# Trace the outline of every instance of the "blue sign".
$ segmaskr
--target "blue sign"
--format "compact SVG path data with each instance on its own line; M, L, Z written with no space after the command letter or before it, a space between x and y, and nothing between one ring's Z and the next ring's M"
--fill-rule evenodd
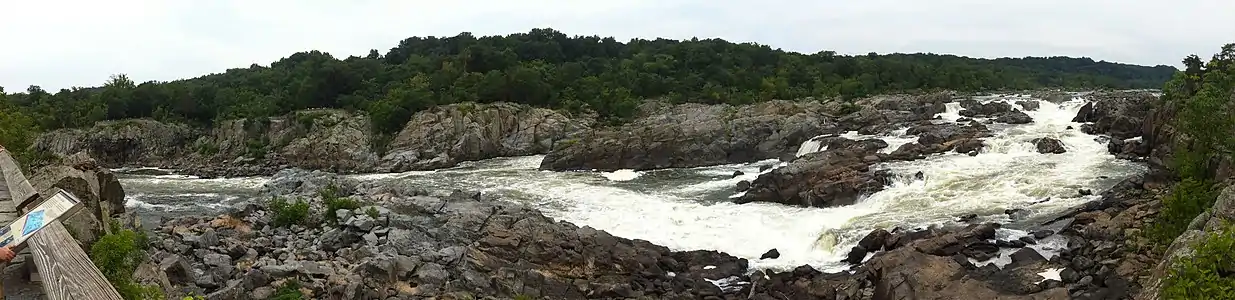
M44 222L44 210L38 210L28 214L24 226L23 231L23 235L28 235L41 228Z

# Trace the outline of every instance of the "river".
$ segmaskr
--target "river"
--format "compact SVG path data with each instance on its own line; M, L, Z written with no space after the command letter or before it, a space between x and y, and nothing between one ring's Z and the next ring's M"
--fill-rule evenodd
M1040 110L1026 111L1035 121L1024 125L988 124L995 136L986 139L986 146L978 156L950 153L910 162L884 163L876 166L899 175L887 189L864 197L854 205L830 208L805 208L759 203L739 205L730 202L736 182L756 179L762 167L783 165L778 160L697 168L606 172L553 172L536 170L543 156L513 157L470 162L448 169L407 173L351 175L360 180L392 181L434 191L457 189L477 190L536 207L550 217L600 229L622 237L642 239L677 250L713 249L751 260L752 268L783 270L806 264L824 270L839 270L847 266L840 261L860 238L875 228L918 227L954 221L959 215L978 214L980 218L1009 224L999 234L1007 236L1024 235L1028 220L1044 218L1097 198L1097 194L1129 176L1144 172L1144 165L1114 158L1097 136L1082 133L1071 119L1085 102L1083 97L1059 104L1039 100ZM201 179L189 176L123 174L121 180L129 196L129 207L140 212L151 227L159 216L216 214L235 202L252 200L267 178ZM1061 140L1069 151L1062 154L1039 154L1030 140L1047 136ZM891 144L886 153L917 138L899 131L890 136L877 136ZM958 118L959 104L950 103L940 122L952 122ZM983 97L980 101L1005 101L1009 103L1029 99L1015 95ZM781 253L780 259L759 260L760 255L773 247ZM1025 208L1026 216L1011 220L1005 209ZM1035 248L1047 253L1062 243L1042 243ZM799 154L818 150L818 145L806 142ZM1079 196L1079 189L1091 189L1095 195ZM873 138L849 132L848 137ZM922 180L912 175L922 171ZM735 170L745 173L734 178Z

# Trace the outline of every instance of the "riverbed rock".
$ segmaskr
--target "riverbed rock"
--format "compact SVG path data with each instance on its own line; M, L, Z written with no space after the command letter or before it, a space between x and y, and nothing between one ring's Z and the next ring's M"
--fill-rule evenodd
M1141 136L1143 122L1148 117L1158 97L1147 91L1115 91L1111 92L1095 92L1085 96L1090 101L1079 110L1072 122L1093 122L1081 127L1082 131L1091 134L1106 134L1116 139L1126 139Z
M725 105L682 104L664 107L658 112L618 127L588 132L577 138L561 141L543 160L541 170L595 170L610 171L620 169L646 170L673 167L691 167L753 161L793 155L803 142L819 134L839 132L834 119L823 113L821 104L814 102L773 101L737 107Z
M1047 153L1056 154L1061 154L1067 152L1061 140L1047 137L1043 138L1036 138L1031 141L1035 146L1038 152L1038 153L1049 154Z
M881 190L886 183L888 174L869 169L872 162L864 161L867 151L842 148L807 154L793 161L786 166L761 175L751 183L750 189L741 197L736 200L737 203L764 202L771 202L791 205L813 207L829 207L853 204L861 195Z
M587 117L574 118L558 111L510 103L493 103L489 104L462 103L436 107L416 113L394 138L386 155L382 160L390 172L436 169L453 166L459 162L499 157L520 156L546 153L560 143L567 143L592 126L593 118Z

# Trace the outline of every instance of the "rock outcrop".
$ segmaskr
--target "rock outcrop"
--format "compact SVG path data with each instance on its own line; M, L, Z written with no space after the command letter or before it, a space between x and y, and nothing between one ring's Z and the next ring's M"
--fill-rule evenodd
M481 104L464 103L441 106L417 113L394 139L383 161L385 170L393 172L435 169L453 166L459 162L500 157L532 155L546 153L557 144L574 138L591 127L593 118L588 117L574 118L553 110L508 103Z
M790 156L795 153L801 143L818 134L839 132L834 120L823 113L821 104L814 102L773 101L738 107L725 105L681 104L664 108L659 112L616 128L595 130L584 134L577 138L563 141L545 157L540 168L548 170L578 170L655 169L673 167L690 167L752 161Z
M1144 121L1149 115L1154 103L1158 98L1151 93L1146 91L1117 91L1113 92L1094 92L1085 97L1091 101L1081 108L1073 122L1092 122L1081 127L1082 131L1091 134L1106 134L1115 139L1126 139L1141 136Z
M101 122L89 128L55 130L39 135L34 144L35 150L67 156L83 151L104 166L141 165L155 166L165 165L182 158L188 145L197 137L202 135L201 131L185 125L169 124L151 120L125 120Z
M217 217L183 217L165 222L163 227L155 231L154 246L150 257L160 270L151 281L168 283L167 290L195 292L210 299L265 299L290 279L297 279L312 299L385 299L391 297L505 299L526 296L536 299L696 299L737 295L745 283L746 260L711 251L673 252L645 241L620 238L598 230L555 221L527 207L457 191L449 196L409 195L393 191L391 186L358 185L326 173L282 172L280 176L304 176L301 182L294 178L280 177L270 191L308 194L322 184L336 184L344 191L357 191L353 198L393 208L373 207L337 211L335 220L320 220L324 226L273 227L271 210L251 204L237 206L230 214ZM320 211L321 199L310 200L315 211Z
M100 167L97 162L84 153L80 152L63 159L58 163L35 170L29 177L31 183L40 193L42 200L53 195L57 188L71 193L82 201L83 208L77 213L62 220L63 224L83 246L83 248L89 250L91 245L109 230L108 220L118 220L135 221L131 216L126 215L125 200L125 192L115 175L105 168ZM124 225L132 225L136 223L122 223Z
M1031 141L1035 146L1038 153L1047 154L1059 154L1066 153L1067 151L1064 145L1060 140L1052 138L1046 137L1041 138L1036 138Z
M540 168L547 170L581 170L654 169L676 167L691 167L755 161L776 158L791 159L802 143L817 135L854 131L862 133L885 133L910 123L932 119L937 114L944 111L944 103L952 98L951 92L915 96L899 95L873 97L859 100L852 104L856 111L837 118L832 116L829 104L810 101L797 102L780 100L736 107L725 105L684 104L669 106L653 102L645 105L645 115L631 123L617 128L598 130L564 142L547 155Z
M869 167L880 159L861 149L831 148L824 151L807 154L795 160L786 166L761 175L751 183L745 194L736 201L737 203L768 202L811 207L829 207L853 204L861 195L881 190L886 184L887 173L873 171ZM863 143L853 143L858 146Z

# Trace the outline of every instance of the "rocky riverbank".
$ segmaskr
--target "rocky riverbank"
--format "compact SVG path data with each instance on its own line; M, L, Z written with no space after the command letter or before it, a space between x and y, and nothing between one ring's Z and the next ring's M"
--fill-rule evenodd
M272 118L224 120L209 128L146 120L103 121L90 128L61 129L41 134L34 146L37 151L66 155L84 151L107 167L160 167L208 177L268 175L285 168L317 169L343 173L397 172L446 168L463 161L522 155L548 154L541 168L552 170L581 170L652 169L670 167L689 167L754 161L772 158L791 159L801 143L818 135L854 131L865 134L877 134L925 121L946 110L943 103L962 100L968 96L947 92L916 95L881 95L849 102L835 100L772 101L742 106L690 104L670 104L652 99L644 103L636 119L622 126L599 126L592 115L570 115L558 111L508 103L444 105L416 113L400 132L386 138L372 131L367 116L335 109L310 109ZM972 100L961 102L973 117L989 117L996 122L1019 124L1028 122L1026 114L1003 103L985 106Z

